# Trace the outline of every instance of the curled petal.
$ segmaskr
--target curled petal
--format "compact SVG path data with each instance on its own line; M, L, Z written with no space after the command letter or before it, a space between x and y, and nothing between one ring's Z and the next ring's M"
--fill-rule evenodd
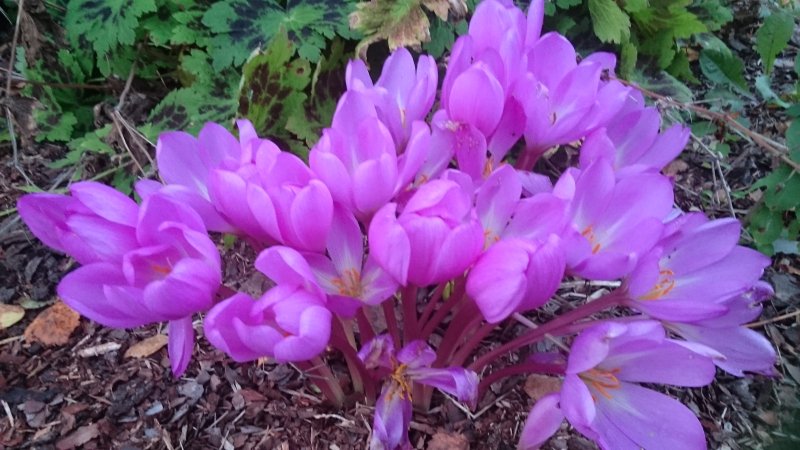
M192 324L192 316L187 317L169 322L169 331L168 352L173 375L177 377L181 376L186 370L191 359L194 345L194 330Z

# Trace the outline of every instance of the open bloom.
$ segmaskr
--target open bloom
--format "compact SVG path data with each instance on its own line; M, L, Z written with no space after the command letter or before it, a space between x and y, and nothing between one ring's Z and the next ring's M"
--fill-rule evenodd
M391 338L387 335L380 335L363 346L358 355L368 369L375 369L388 375L376 404L370 450L384 450L411 449L407 434L411 418L413 382L437 388L454 396L459 400L473 406L476 401L478 382L477 374L461 367L435 368L430 367L436 359L436 353L430 346L419 340L410 343L396 353Z
M547 397L535 405L524 428L519 447L523 449L538 448L557 428L561 418L565 416L578 431L597 442L602 449L705 449L706 445L702 425L691 411L673 398L642 387L636 383L660 383L692 387L703 386L713 381L715 370L711 360L667 338L661 325L653 320L627 323L602 323L587 329L576 338L571 348L566 374L558 401L553 397Z
M735 376L744 376L746 371L776 377L775 365L777 357L773 344L760 333L743 325L761 316L762 302L773 295L772 289L767 283L759 282L747 291L717 302L727 308L726 313L720 316L690 323L664 322L665 326L688 341L708 347L720 354L713 361L719 368Z
M661 117L657 109L645 107L641 94L631 92L628 97L625 107L609 121L605 128L600 128L588 135L580 151L580 166L587 167L598 158L604 158L612 164L618 176L633 173L649 171L660 171L682 151L690 137L690 129L680 124L676 124L660 133Z
M121 220L130 213L134 213L132 226L133 234L109 231L115 224L99 215L83 221L71 219L67 222L77 236L86 235L88 243L100 242L106 236L108 253L103 258L85 261L89 263L66 275L58 287L58 293L65 303L83 315L106 326L121 328L131 328L154 322L169 321L169 353L174 374L179 375L186 369L193 349L194 337L192 326L192 314L210 309L221 280L221 263L216 247L207 235L202 221L195 211L160 194L147 197L139 209L132 201L128 204L112 194L104 207L97 205L97 211L114 220ZM114 204L127 206L114 212ZM105 189L88 190L100 195ZM28 200L35 206L37 200L34 196ZM94 196L92 201L101 201L102 197ZM61 224L53 223L52 228L58 228ZM45 202L51 202L53 198L45 197ZM85 190L79 197L87 198ZM88 186L80 186L77 190L81 191Z
M617 180L610 164L604 160L599 160L576 176L574 170L567 170L554 188L554 194L562 198L571 200L568 216L571 220L571 231L565 234L568 267L576 274L591 279L613 279L626 275L632 271L641 257L653 247L661 236L662 222L672 208L673 192L670 180L659 174L638 174Z
M736 245L740 234L740 223L732 218L709 221L701 212L679 216L667 224L667 233L650 253L644 257L627 279L628 293L628 305L654 318L678 322L692 322L722 315L727 309L724 300L732 295L750 288L759 280L770 259L756 251Z
M403 286L408 282L421 286L446 281L464 272L475 260L483 246L483 233L480 224L473 215L470 197L459 184L451 180L437 179L422 185L411 198L398 216L396 203L387 204L376 213L369 228L369 242L371 253L379 264Z

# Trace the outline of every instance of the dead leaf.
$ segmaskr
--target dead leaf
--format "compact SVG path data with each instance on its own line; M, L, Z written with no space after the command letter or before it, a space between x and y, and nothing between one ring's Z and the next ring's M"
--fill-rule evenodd
M427 447L427 450L468 450L470 447L468 441L464 435L457 433L450 433L439 431L437 431L432 437Z
M91 425L83 426L79 428L74 432L65 438L60 440L56 444L56 448L59 450L66 450L78 447L90 441L99 435L99 429L96 423Z
M688 164L680 159L676 159L667 165L663 170L664 175L671 177L675 177L679 173L683 172L689 168Z
M4 329L9 327L13 325L19 321L24 317L25 311L21 306L12 305L0 304L0 329Z
M28 343L38 342L45 345L63 345L67 343L72 332L76 329L79 324L79 314L60 301L56 303L40 313L25 330L24 337Z
M158 334L145 339L131 346L124 354L125 358L142 358L147 357L155 353L165 346L168 342L168 336L162 334Z
M562 382L559 378L551 376L536 374L530 374L526 380L524 389L528 396L534 400L537 401L544 396L551 393L560 391Z

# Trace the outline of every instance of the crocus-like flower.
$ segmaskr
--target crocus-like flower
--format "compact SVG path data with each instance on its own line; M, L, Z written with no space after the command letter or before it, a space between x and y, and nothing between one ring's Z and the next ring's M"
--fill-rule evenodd
M401 153L413 132L411 126L414 122L424 120L433 105L436 92L438 75L435 60L430 56L421 54L415 68L413 57L407 49L400 47L389 56L384 63L380 77L374 86L363 60L352 60L347 67L346 80L348 90L365 92L375 104L379 118L388 128L398 149Z
M743 325L759 317L762 310L761 302L773 295L772 289L767 283L759 282L745 292L719 302L728 309L722 316L690 323L665 322L665 326L688 341L700 344L710 348L719 353L720 357L715 357L714 362L718 367L735 376L744 376L745 372L752 372L770 376L776 376L775 364L777 357L773 344L760 333Z
M519 449L536 449L548 437L544 432L555 432L559 418L565 416L576 429L596 442L602 449L705 449L706 445L702 425L691 411L674 399L640 386L636 383L660 383L693 387L704 386L713 380L715 372L714 366L710 359L692 351L665 336L664 329L655 320L626 323L602 323L587 329L576 338L571 348L565 377L561 390L559 403L552 397L546 397L535 406L523 431Z
M209 309L221 281L221 263L216 247L207 235L202 221L195 211L160 194L147 197L139 209L132 201L126 203L119 193L108 196L106 204L101 203L107 187L81 185L76 188L77 198L94 207L98 214L83 218L70 215L65 224L76 236L86 236L87 250L106 239L109 248L103 258L88 260L87 264L68 274L58 286L58 293L65 303L83 315L106 326L121 328L135 327L154 322L170 321L169 353L173 371L177 376L185 371L191 356L194 341L192 314ZM133 217L132 233L120 233L109 219L128 222ZM37 210L55 201L51 196L43 197L45 204L37 205L39 199L33 195L26 200L28 206ZM51 224L51 230L65 226L56 219ZM35 227L45 225L39 215Z
M245 294L239 293L215 305L206 316L204 323L205 335L209 342L229 355L237 362L251 361L261 357L272 357L278 362L289 362L309 360L323 351L327 345L330 337L331 313L325 306L325 300L314 293L294 286L279 285L266 292L258 301Z
M571 199L570 212L572 231L566 234L564 244L567 251L567 263L571 270L578 275L592 279L615 279L631 272L641 256L645 255L659 239L663 227L661 222L671 210L673 201L672 185L667 178L659 174L635 174L617 181L609 162L599 160L576 177L574 169L566 171L554 188L554 194L565 199Z
M740 234L740 223L734 219L722 219L710 221L701 213L681 215L667 224L668 233L647 256L643 258L636 268L627 279L628 293L628 305L645 313L654 318L678 322L691 322L712 318L724 314L727 308L723 300L752 286L759 280L770 261L767 257L754 250L736 245Z
M327 186L315 176L309 168L296 156L286 152L281 152L277 147L264 145L255 153L255 163L240 166L237 170L217 169L212 172L209 182L212 203L230 222L252 239L264 245L279 243L305 251L323 252L330 227L333 213L333 200Z
M587 168L595 159L604 158L611 162L618 175L648 171L659 171L678 155L685 146L689 138L690 130L683 125L675 124L663 132L659 132L661 124L660 113L654 108L646 108L641 94L637 92L629 95L626 107L610 120L607 126L591 133L586 139L580 150L580 165Z
M252 163L254 156L262 146L278 148L270 141L258 138L252 125L247 119L237 120L240 136L238 140L225 128L215 123L207 123L201 130L197 138L185 132L177 131L162 133L159 137L156 148L156 155L160 176L167 185L163 187L152 180L141 180L137 186L137 191L143 198L159 189L163 192L192 207L200 214L209 230L228 232L235 231L236 227L223 218L210 202L209 185L209 178L213 170L222 169L235 171L243 165Z
M399 216L396 215L397 204L387 204L376 213L369 228L369 242L371 253L379 264L403 286L408 282L421 286L446 281L464 272L474 261L480 252L484 241L480 223L473 217L470 197L455 181L439 179L423 184L406 204Z
M137 247L136 240L136 227L139 208L133 200L113 188L94 182L80 182L70 185L71 196L42 193L23 195L18 202L18 209L20 216L36 237L49 247L69 255L81 264L88 264L102 261L120 263L123 254Z
M321 139L311 151L309 158L311 168L328 187L334 200L340 203L366 221L378 209L390 201L397 193L411 182L424 162L429 145L430 133L425 122L416 121L411 128L411 135L408 146L399 158L396 153L395 144L389 131L379 119L374 106L366 94L359 91L349 91L341 98L333 119L333 126L325 131Z
M413 382L434 387L455 396L458 400L473 406L476 401L478 382L478 374L460 367L438 368L430 367L436 359L436 352L421 340L413 341L396 353L391 338L387 335L380 335L363 346L358 355L368 369L375 369L388 375L376 404L370 450L384 450L411 449L407 434L411 418Z

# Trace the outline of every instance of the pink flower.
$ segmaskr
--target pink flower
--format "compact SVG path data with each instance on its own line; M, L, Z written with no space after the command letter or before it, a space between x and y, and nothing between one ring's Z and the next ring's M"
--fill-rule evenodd
M397 216L397 204L391 203L380 209L375 215L369 229L369 248L376 261L403 286L409 282L421 286L446 281L463 273L474 261L480 252L483 244L483 233L479 222L473 217L470 196L455 182L441 179L431 181L421 186L404 207L401 213Z

